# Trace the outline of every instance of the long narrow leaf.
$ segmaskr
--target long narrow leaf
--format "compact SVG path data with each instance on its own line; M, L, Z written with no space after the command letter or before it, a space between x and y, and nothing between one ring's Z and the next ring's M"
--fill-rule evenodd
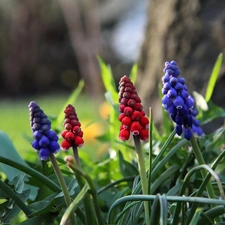
M209 172L208 174L198 190L197 194L195 195L199 197L202 195L202 194L206 185L209 181L211 177L211 175ZM225 155L225 151L224 151L216 158L211 167L213 171L214 169L214 172L221 161L222 161ZM197 208L197 204L195 202L193 205L192 203L191 211L190 209L189 215L186 221L187 223L188 224L195 213L195 212Z
M207 88L205 98L207 102L211 99L212 94L218 77L220 70L222 62L223 56L223 55L224 54L220 53L217 59L212 72Z
M101 71L102 80L104 85L107 92L110 92L114 101L117 101L118 95L117 96L116 86L113 76L110 66L107 66L102 59L99 56L97 57L98 59Z
M190 221L190 225L197 225L198 223L198 221L202 212L202 208L198 208L196 211L195 215L193 217L191 223Z
M152 185L151 188L151 193L155 193L154 192L160 185L164 183L169 179L170 180L171 178L169 177L176 173L179 169L180 167L178 165L174 165L170 167L163 173L161 174L160 175Z
M64 111L67 105L70 104L74 104L79 95L82 90L84 86L84 81L82 80L80 80L78 85L76 89L73 92L69 98L66 102L62 109L57 118L57 127L59 127L63 124L64 116Z
M70 217L73 212L74 214L74 212L81 203L87 193L89 189L87 184L85 184L81 191L79 193L67 209L64 214L61 220L60 225L66 225L68 220Z
M155 225L159 224L160 213L159 206L160 208L159 199L159 194L157 194L155 200L153 201L152 208L151 213L152 211L151 217L150 224L155 224Z
M137 64L133 64L132 69L131 67L131 71L129 76L130 80L134 83L132 84L135 84L137 76L138 66Z
M154 200L156 197L156 195L131 195L129 196L121 197L120 199L116 200L110 208L108 216L108 223L110 224L114 224L114 221L116 210L119 205L129 201L154 201ZM196 202L200 204L208 204L221 205L225 206L225 201L218 199L213 199L198 197L177 196L176 196L166 196L167 201L170 202L182 202L186 203L188 202L192 203Z
M159 199L160 203L160 225L167 225L168 209L167 200L165 195L164 193L161 197L161 194Z
M203 169L207 170L216 180L218 186L221 193L222 199L224 199L224 193L221 182L219 178L211 168L207 165L200 165L191 169L187 174L184 179L184 182L182 186L181 187L179 195L182 196L184 194L185 190L188 185L188 183L192 175L196 172ZM176 209L175 210L173 223L174 225L178 223L180 210L181 210L181 203L177 203ZM189 220L192 219L189 215Z

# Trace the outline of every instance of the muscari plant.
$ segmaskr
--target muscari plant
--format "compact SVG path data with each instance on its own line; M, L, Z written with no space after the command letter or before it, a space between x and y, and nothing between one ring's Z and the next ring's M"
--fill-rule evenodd
M80 148L84 145L85 135L82 130L82 125L78 118L73 99L77 97L81 89L82 82L65 105L62 113L56 118L48 117L35 101L29 103L30 124L34 139L28 139L39 157L39 163L31 162L20 157L5 133L0 132L0 165L1 169L0 192L0 216L1 224L19 224L23 225L36 224L80 224L92 225L115 224L121 225L162 224L225 224L224 211L225 202L224 187L225 176L223 175L225 163L223 159L225 155L224 146L224 125L208 135L204 133L200 125L225 116L225 111L212 103L211 98L213 90L222 62L222 55L218 56L207 89L205 98L195 92L194 97L190 94L176 62L166 62L162 75L161 94L162 99L163 129L155 128L151 107L146 114L135 85L137 66L134 65L129 76L124 76L119 80L118 90L113 77L111 69L98 57L102 74L102 78L106 91L105 96L110 105L110 112L108 120L108 130L96 140L109 145L108 152L102 157L100 161L94 162L79 156Z

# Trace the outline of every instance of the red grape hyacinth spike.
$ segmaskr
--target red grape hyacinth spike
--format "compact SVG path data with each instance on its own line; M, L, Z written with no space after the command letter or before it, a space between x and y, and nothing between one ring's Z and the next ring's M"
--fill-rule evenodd
M78 118L74 107L70 104L69 104L64 111L65 115L64 125L65 129L61 134L64 139L61 145L61 147L63 150L67 150L71 147L82 147L84 143L83 137L83 133L80 127L81 127L81 125Z
M119 109L120 112L119 119L122 123L120 132L119 137L122 141L125 141L129 139L130 135L130 133L135 136L139 135L140 139L144 141L148 141L149 137L148 126L149 128L149 121L147 117L145 116L145 112L143 111L143 107L141 103L141 99L139 97L133 84L129 78L125 75L120 79L119 86L119 100L120 104Z

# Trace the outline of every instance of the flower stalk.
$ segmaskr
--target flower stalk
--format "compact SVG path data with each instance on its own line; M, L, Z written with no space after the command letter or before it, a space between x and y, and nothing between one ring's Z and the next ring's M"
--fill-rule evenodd
M64 196L64 197L67 207L69 207L71 203L71 199L68 191L67 186L64 179L60 169L56 160L53 154L50 154L49 158L50 158L53 168L58 179L60 185L62 189ZM70 218L71 219L71 223L72 225L76 225L77 224L75 214L73 213Z
M74 145L73 144L73 148L72 146L73 150L74 158L76 162L77 167L80 169L81 169L81 167L79 155L77 147Z
M88 193L83 197L83 201L85 209L85 214L89 216L86 217L86 223L87 225L92 224L94 225L97 222L98 225L104 225L104 222L102 218L101 211L98 201L97 194L96 190L91 178L86 174L77 166L72 157L68 156L69 157L66 157L67 166L73 171L77 179L78 184L81 190L85 185L87 183L89 187L89 193Z
M144 195L148 195L148 185L146 175L145 163L143 154L142 150L139 136L133 136L135 146L138 159L138 163L140 176L141 180L142 187L142 191ZM150 225L149 209L149 205L148 201L144 201L145 214L146 220L146 225Z
M150 106L149 111L149 121L150 119L149 134L150 138L149 143L149 162L148 177L148 194L150 194L151 190L151 182L152 166L152 159L153 153L152 138L152 124L153 120L152 109Z

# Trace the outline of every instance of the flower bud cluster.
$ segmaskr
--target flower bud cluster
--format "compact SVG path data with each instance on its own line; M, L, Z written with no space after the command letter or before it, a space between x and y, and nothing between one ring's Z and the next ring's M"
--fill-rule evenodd
M83 133L81 129L81 125L79 121L74 107L70 104L69 104L64 111L65 115L64 125L65 129L61 134L64 139L61 145L61 146L63 150L67 150L71 147L75 146L78 147L82 147L84 143L83 137Z
M185 84L185 78L179 77L180 71L175 61L165 62L165 67L163 71L166 74L162 78L162 85L163 83L162 94L164 95L162 99L162 105L164 108L170 115L172 119L176 124L176 134L181 135L184 131L184 137L188 140L190 140L192 136L192 132L200 136L203 134L199 121L195 117L198 113L195 107L195 103L193 98L189 95L187 86Z
M125 75L120 79L119 86L119 100L120 104L119 109L120 113L119 118L122 124L120 129L119 138L124 141L128 140L131 132L134 136L139 135L140 139L146 142L149 138L149 134L148 130L149 122L148 118L145 116L145 112L143 111L143 107L141 103L141 99L139 97L133 84L127 76Z
M33 133L33 138L35 139L32 143L32 147L36 150L38 151L39 156L41 160L47 160L50 154L53 153L57 153L60 149L60 147L57 141L58 141L58 137L55 131L51 130L51 123L43 111L36 103L36 102L33 101L28 105L29 109L30 119L30 123Z

